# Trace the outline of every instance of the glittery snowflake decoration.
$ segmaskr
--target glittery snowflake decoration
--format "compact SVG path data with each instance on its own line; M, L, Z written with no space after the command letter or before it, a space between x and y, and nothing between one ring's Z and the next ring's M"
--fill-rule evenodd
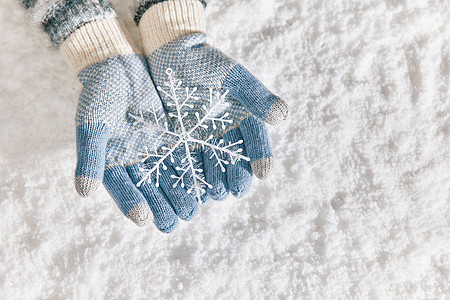
M243 144L243 139L234 143L230 143L220 138L218 139L208 133L219 128L225 130L233 121L228 112L223 113L230 105L225 101L228 91L222 94L209 89L209 97L203 101L196 96L197 88L182 87L182 81L175 78L173 70L169 68L166 72L168 79L165 83L163 88L158 86L157 89L168 99L167 106L176 108L168 116L174 120L174 131L169 130L167 123L162 122L164 115L159 115L153 110L155 122L151 123L143 116L142 112L136 115L129 114L137 123L146 127L158 127L161 132L159 139L170 140L169 146L162 146L157 150L150 151L146 148L141 154L143 165L140 169L144 177L138 182L137 187L146 181L150 182L154 179L159 187L161 172L167 169L167 158L173 165L177 160L178 166L174 166L179 175L171 175L173 182L172 188L179 186L187 189L187 193L195 193L197 200L201 204L201 196L206 192L206 187L212 188L205 178L203 167L193 154L193 150L201 147L216 162L215 167L219 167L222 172L226 172L226 165L233 164L242 159L249 162L249 158L241 154L243 149L237 145ZM194 110L193 101L203 103L200 109ZM149 160L154 161L148 164Z

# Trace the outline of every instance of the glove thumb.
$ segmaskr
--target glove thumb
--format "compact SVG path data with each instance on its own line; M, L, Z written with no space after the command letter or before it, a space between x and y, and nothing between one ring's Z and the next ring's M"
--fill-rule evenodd
M99 186L103 179L105 165L106 147L109 136L109 130L105 124L93 123L86 123L77 126L76 131L77 155L77 164L75 172L75 186L79 195L86 197L92 194Z

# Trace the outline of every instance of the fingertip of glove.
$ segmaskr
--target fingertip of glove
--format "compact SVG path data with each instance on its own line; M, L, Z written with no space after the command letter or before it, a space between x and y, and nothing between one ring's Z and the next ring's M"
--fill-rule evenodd
M178 217L183 220L185 221L189 221L193 219L197 214L199 210L198 205L196 205L188 209L184 210L178 214Z
M75 187L79 195L83 197L87 197L89 196L97 189L101 182L98 180L93 178L85 177L75 177Z
M135 206L128 212L127 217L131 220L138 226L143 226L149 223L151 214L151 210L150 210L149 206L143 203L141 203Z
M250 180L245 179L245 181L241 180L237 182L239 182L239 184L231 188L230 189L231 194L235 197L237 198L241 198L250 190L251 182L251 178L250 176Z
M251 163L252 170L256 177L259 179L263 180L267 178L273 168L273 157L268 157L270 158L265 158L259 159Z
M278 101L274 103L265 120L268 124L275 125L279 124L286 120L289 114L289 105L284 100L280 99Z
M164 222L167 224L155 224L160 231L164 233L168 234L174 231L177 227L179 223L178 218L174 218L171 222Z
M212 188L208 189L207 193L210 198L216 201L221 201L225 200L228 196L228 191L226 187L225 187L223 183L219 184L218 184Z
M241 198L248 192L249 188L245 187L239 187L235 188L231 190L230 190L233 196L237 198Z

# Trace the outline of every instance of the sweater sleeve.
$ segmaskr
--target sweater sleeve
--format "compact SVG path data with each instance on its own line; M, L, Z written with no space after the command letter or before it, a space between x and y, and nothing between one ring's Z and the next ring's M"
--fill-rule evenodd
M100 19L116 18L116 14L112 6L108 0L18 0L27 10L32 22L43 28L44 31L49 35L50 39L54 46L58 47L74 32L79 28L92 21Z
M173 1L171 0L135 0L135 13L134 20L137 26L138 25L142 17L147 10L154 5L164 2L169 1ZM200 1L204 8L207 4L207 0L197 0Z

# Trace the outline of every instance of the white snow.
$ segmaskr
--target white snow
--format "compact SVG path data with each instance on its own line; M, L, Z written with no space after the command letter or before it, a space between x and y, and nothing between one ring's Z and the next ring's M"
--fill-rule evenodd
M207 12L210 33L217 46L246 66L275 92L288 101L292 110L289 121L279 127L269 127L277 162L274 173L267 181L255 181L249 194L242 199L229 198L225 202L205 204L194 221L182 223L174 233L167 235L158 232L154 226L139 228L124 217L103 188L88 200L78 197L73 186L75 159L74 117L79 90L75 74L52 47L43 33L26 24L24 11L12 0L0 3L0 146L0 299L295 299L393 299L444 299L450 297L450 157L450 5L448 1L366 0L362 1L246 0L210 1ZM129 1L113 1L135 38L138 33L132 23Z

